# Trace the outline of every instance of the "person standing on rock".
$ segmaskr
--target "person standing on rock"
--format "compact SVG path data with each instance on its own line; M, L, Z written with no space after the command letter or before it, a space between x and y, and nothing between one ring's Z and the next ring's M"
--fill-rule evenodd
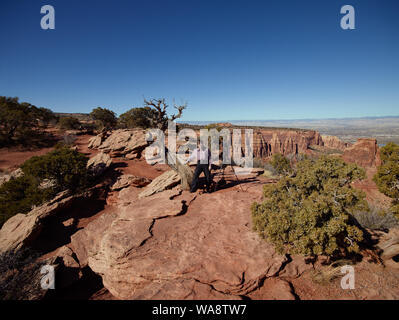
M206 180L206 184L207 192L210 192L211 180L211 176L210 171L211 165L210 161L211 155L210 151L204 144L200 143L200 146L193 151L185 163L187 163L195 160L197 162L196 167L194 174L193 180L192 180L190 192L195 192L198 188L198 182L200 174L204 172Z

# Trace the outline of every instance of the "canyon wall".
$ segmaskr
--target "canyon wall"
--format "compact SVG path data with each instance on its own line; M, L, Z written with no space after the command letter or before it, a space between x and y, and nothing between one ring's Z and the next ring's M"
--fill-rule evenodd
M254 157L264 158L272 156L273 154L280 153L284 155L295 154L308 153L310 145L324 146L323 140L320 134L316 131L276 129L260 129L258 130L254 130L254 141L253 145L254 153Z
M343 151L347 148L351 146L351 143L345 142L339 139L338 137L334 136L322 135L322 139L324 144L324 147L331 149L334 149Z
M378 148L377 140L373 138L359 138L355 144L344 151L343 158L344 161L352 163L355 163L360 166L365 168L378 167L381 163L379 147Z

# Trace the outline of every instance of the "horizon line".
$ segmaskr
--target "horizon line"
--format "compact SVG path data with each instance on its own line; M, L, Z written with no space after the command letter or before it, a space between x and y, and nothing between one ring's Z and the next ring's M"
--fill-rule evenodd
M249 119L241 120L183 120L185 121L181 120L175 121L180 123L185 122L215 122L213 123L222 122L236 122L240 121L255 122L267 122L288 121L308 121L329 120L351 120L370 119L374 119L395 118L399 118L399 115L390 115L388 116L370 116L350 117L346 117L338 118L340 117L324 118L308 118L286 119L271 119L265 120L267 119L253 120Z

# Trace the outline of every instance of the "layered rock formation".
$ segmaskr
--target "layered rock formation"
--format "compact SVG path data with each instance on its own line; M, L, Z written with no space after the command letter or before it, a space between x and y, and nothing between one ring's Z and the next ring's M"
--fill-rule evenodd
M93 195L93 191L89 190L83 194L75 195L71 195L67 190L59 194L53 199L35 208L27 214L16 214L6 221L0 230L0 254L6 252L15 251L25 247L31 245L41 232L43 227L43 222L45 219L55 215L62 210L64 210L72 205L77 199L84 198L88 198Z
M338 138L339 137L333 136L322 135L322 139L324 147L331 149L335 149L338 150L343 151L347 148L351 146L351 144L343 141Z
M168 170L170 171L165 172L156 178L147 186L144 189L139 195L139 198L143 198L163 191L171 188L177 185L182 180L177 172L173 170Z
M112 160L110 156L109 155L102 152L101 152L88 160L87 164L87 168L89 172L91 172L94 176L98 176L105 172L111 165L112 164Z
M350 163L354 163L365 168L376 167L381 164L380 154L376 139L370 138L359 138L355 144L347 148L344 152L343 156L343 160Z
M96 148L106 153L110 153L112 157L113 156L124 156L128 158L132 158L139 157L141 153L148 145L148 143L145 138L145 130L134 129L121 129L106 133L102 133L90 139L89 144L89 148Z
M273 156L271 155L278 153L285 155L293 154L308 153L311 145L323 146L323 140L320 134L316 131L295 130L275 129L262 130L264 129L254 131L254 138L253 147L254 157L258 157L260 158Z
M136 187L144 187L151 183L151 180L147 178L143 177L139 177L130 174L119 176L116 182L111 186L111 190L114 191L118 191L124 188L126 188L132 185Z

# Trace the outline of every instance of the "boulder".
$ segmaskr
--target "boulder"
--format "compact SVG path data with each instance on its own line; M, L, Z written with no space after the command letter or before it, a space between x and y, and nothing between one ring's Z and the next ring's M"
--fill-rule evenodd
M87 166L88 170L95 176L98 176L102 174L105 170L109 168L112 163L112 159L109 155L102 152L89 159Z
M165 172L153 180L150 184L145 187L143 191L139 194L139 198L144 198L171 188L175 186L179 183L181 179L179 175L176 171L172 170L170 170Z
M359 138L355 144L345 149L343 156L343 160L350 163L354 163L360 166L365 168L376 167L381 164L380 156L380 152L377 143L377 139L367 138Z
M132 185L136 187L144 187L150 183L151 181L150 179L143 177L139 177L130 174L119 176L116 182L111 186L111 190L116 191L118 191L124 188L128 187Z

